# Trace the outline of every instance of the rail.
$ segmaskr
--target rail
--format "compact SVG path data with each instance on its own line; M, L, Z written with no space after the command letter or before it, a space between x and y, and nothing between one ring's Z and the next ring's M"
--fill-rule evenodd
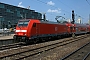
M64 60L68 58L68 57L72 55L81 49L89 44L90 44L90 42L88 42L88 43L84 45L76 50L67 55L61 59L59 60ZM87 56L84 58L85 59Z
M90 55L90 51L83 59L83 60L87 60L85 59Z
M24 42L20 42L18 43L11 44L7 45L4 45L0 46L0 52L1 52L7 49L9 49L13 48L11 49L23 46L23 44L26 44Z

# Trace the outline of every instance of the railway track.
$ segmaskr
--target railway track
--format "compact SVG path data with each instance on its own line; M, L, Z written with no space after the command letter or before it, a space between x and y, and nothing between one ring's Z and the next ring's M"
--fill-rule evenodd
M15 49L15 48L23 46L24 42L21 42L12 44L6 45L4 45L0 46L0 52L4 51L8 49Z
M90 56L90 42L84 45L78 49L69 54L60 60L88 60L89 59L90 60L90 57L87 56Z
M46 44L39 45L38 43L39 47L35 46L36 45L32 46L26 46L29 48L24 48L22 47L16 50L12 50L15 52L13 54L11 51L11 54L8 50L9 53L6 52L5 54L5 52L3 53L4 52L0 53L1 54L2 54L0 57L0 59L7 59L11 60L9 59L13 60L11 59L19 60L23 59L37 55L50 50L57 48L61 46L63 46L71 43L85 38L87 36L81 35L83 36L76 37L76 39L71 38L69 39L64 40L62 41L49 44L44 45ZM33 47L34 47L34 48L33 49Z

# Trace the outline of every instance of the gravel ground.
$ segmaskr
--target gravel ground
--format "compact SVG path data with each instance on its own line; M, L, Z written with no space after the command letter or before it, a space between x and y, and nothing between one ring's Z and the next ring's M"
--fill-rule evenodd
M44 53L40 54L37 56L31 58L25 59L27 60L31 59L29 60L33 59L31 60L60 60L61 58L74 51L80 47L88 42L90 42L90 38L88 38L90 37L86 38L82 40L77 41L67 45L63 46L59 48L59 47L53 50L48 51L46 52L42 52Z

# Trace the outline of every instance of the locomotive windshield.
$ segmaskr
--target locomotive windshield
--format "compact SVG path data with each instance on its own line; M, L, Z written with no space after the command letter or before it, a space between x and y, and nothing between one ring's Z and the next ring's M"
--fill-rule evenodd
M29 21L19 21L18 26L27 26Z

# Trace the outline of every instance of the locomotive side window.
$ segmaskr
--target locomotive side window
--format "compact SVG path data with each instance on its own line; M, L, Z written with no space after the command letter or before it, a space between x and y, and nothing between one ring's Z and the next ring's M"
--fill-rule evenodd
M18 26L27 26L29 21L20 21L18 24Z
M77 26L76 28L76 32L78 32L79 31Z
M33 27L36 27L36 23L33 23Z

